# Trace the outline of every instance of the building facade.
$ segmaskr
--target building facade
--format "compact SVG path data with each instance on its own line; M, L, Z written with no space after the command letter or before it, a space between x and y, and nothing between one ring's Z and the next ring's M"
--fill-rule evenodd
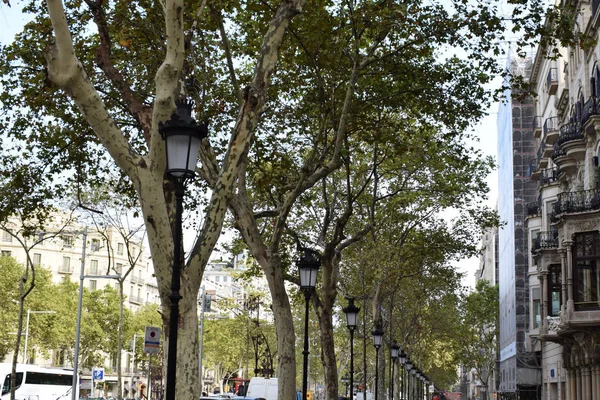
M599 399L600 393L600 203L598 158L600 154L600 46L596 44L585 49L578 45L559 49L558 55L543 47L538 48L535 63L530 80L538 89L534 130L539 155L533 162L537 166L532 177L538 184L538 200L529 206L528 227L532 245L530 266L538 281L539 301L535 306L539 316L533 323L531 338L539 346L542 362L543 398L551 400ZM573 33L577 35L583 34L597 40L600 15L600 2L571 1L564 4L573 7L575 14Z

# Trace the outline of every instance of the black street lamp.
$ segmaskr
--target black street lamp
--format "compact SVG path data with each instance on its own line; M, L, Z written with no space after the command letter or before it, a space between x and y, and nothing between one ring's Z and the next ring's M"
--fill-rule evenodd
M400 354L399 352L398 358L402 371L401 381L400 400L405 400L404 391L405 369L405 365L407 360L407 356L403 349L401 349Z
M411 369L413 368L413 364L409 357L407 356L405 365L407 382L407 386L406 390L407 394L407 400L411 400L410 383Z
M383 332L379 326L376 326L372 333L373 339L373 344L375 348L376 352L375 377L375 400L378 400L378 368L379 362L378 364L379 358L378 359L379 348L381 347L383 339Z
M399 346L395 340L394 340L390 348L390 361L392 365L391 375L390 382L391 400L394 400L394 385L395 361L398 359L399 355Z
M303 370L303 377L302 400L307 400L308 372L308 360L309 354L308 331L309 305L310 298L315 289L318 271L321 265L320 257L314 250L304 249L304 254L297 263L300 279L300 288L305 297L305 318L304 341L304 348L303 353L304 357Z
M350 382L350 400L353 400L354 396L354 389L353 385L354 373L354 357L353 342L354 332L357 326L358 321L357 319L360 308L355 305L353 297L347 297L349 304L342 309L346 316L347 327L350 333Z
M341 380L342 382L345 386L345 397L348 397L348 388L349 378L347 374L343 376L342 376Z
M191 115L193 102L182 99L176 101L176 111L167 122L159 122L159 132L165 142L166 152L166 170L165 175L174 183L176 208L175 213L175 230L172 237L174 241L171 292L168 296L170 300L169 335L166 384L166 400L175 400L175 394L177 353L177 346L179 318L179 302L182 297L180 293L180 271L182 259L182 223L183 203L186 181L191 180L195 177L195 173L201 140L207 136L208 130L204 123L197 124Z
M418 385L416 377L417 371L418 373L418 369L417 367L413 367L411 370L411 374L413 382L412 389L413 395L413 399L418 399L417 393Z

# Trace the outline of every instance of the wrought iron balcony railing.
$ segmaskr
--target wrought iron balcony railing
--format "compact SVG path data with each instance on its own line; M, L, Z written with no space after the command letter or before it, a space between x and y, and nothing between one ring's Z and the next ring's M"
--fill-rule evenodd
M543 129L544 135L545 136L549 133L547 132L555 131L559 130L558 121L558 117L554 116L554 117L547 118L544 123Z
M581 124L578 122L571 122L564 125L560 127L560 134L557 142L559 146L570 141L579 140L584 138L583 133L581 129Z
M554 182L557 180L558 174L558 169L556 168L550 168L546 169L540 170L540 182L545 185L545 184L549 184Z
M553 161L561 157L566 156L566 152L562 149L561 149L559 144L558 141L554 143L553 151L551 157Z
M559 194L557 202L554 205L554 212L557 216L561 214L566 214L600 210L600 189L589 189L589 190L570 192L564 192Z
M597 101L596 97L592 96L584 103L582 111L581 122L582 125L586 123L590 116L597 114Z
M543 249L558 248L558 231L554 230L555 231L547 231L538 233L536 238L533 239L532 248L532 252L539 251L537 250Z

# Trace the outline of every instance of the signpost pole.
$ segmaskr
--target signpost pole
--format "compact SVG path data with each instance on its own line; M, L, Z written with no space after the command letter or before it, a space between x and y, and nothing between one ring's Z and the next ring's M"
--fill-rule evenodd
M152 355L150 352L149 354L148 368L147 385L147 392L146 394L147 400L151 400L151 359Z

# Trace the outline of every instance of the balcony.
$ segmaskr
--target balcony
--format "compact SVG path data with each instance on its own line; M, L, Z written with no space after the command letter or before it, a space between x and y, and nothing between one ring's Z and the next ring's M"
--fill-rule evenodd
M542 130L542 117L540 116L534 116L533 119L532 126L532 130L534 138L539 138L541 134Z
M540 171L540 176L539 180L542 185L547 185L556 182L558 175L558 169L556 168L549 168L541 170Z
M549 145L552 145L559 137L559 132L560 132L559 128L558 117L554 116L546 119L543 126L544 138L545 142Z
M558 248L558 231L554 230L554 231L539 232L536 238L532 240L532 246L531 250L533 254L534 253L540 250L545 249L554 249Z
M558 73L557 68L550 68L547 77L546 84L546 88L548 95L554 95L557 93L558 85Z
M141 297L135 296L129 296L128 301L129 299L129 302L137 304L141 304L143 303L143 299Z
M65 274L69 274L73 273L73 267L69 266L68 266L62 265L64 266L60 266L58 272L61 273Z
M144 284L144 279L140 277L132 276L131 277L131 283L136 283L142 285Z
M535 201L537 202L532 202L528 203L525 205L526 211L526 216L528 217L532 217L539 216L540 214L540 206L539 202Z
M563 214L570 214L600 210L600 189L591 189L589 190L570 192L564 192L559 194L557 202L554 205L554 213L557 217Z

